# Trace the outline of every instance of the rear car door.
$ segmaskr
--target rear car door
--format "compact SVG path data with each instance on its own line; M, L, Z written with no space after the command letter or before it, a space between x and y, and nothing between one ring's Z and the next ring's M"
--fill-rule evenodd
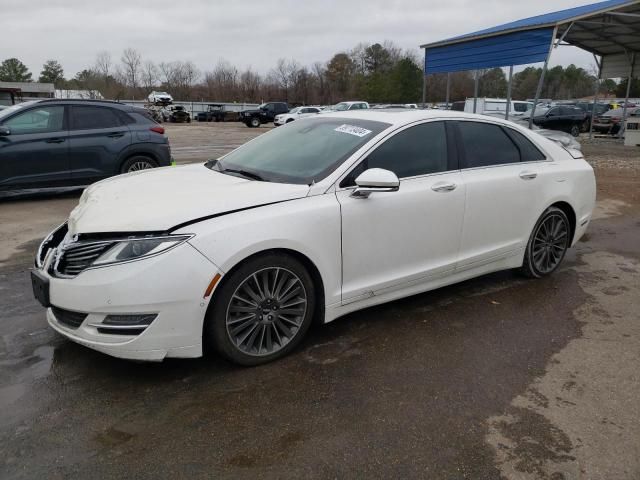
M3 121L2 125L10 130L10 135L0 136L0 189L19 189L57 187L72 185L68 153L68 131L64 106L40 104L25 111L21 111Z
M461 159L461 176L466 188L466 205L458 265L459 270L475 268L519 253L526 244L532 228L541 211L542 194L539 184L545 174L544 165L547 157L520 133L508 127L487 122L457 121L458 146Z
M119 172L120 166L120 153L132 143L130 128L124 122L116 110L107 106L87 105L71 105L70 110L69 156L72 174L77 184L88 184Z
M459 172L447 145L447 130L443 121L437 121L411 126L393 135L371 152L340 182L336 195L341 205L342 225L343 288L342 293L343 303L350 303L376 295L381 295L424 283L431 279L448 275L455 269L465 204L465 189ZM393 171L400 180L400 189L395 192L371 194L368 198L351 197L357 176L369 168L381 168Z

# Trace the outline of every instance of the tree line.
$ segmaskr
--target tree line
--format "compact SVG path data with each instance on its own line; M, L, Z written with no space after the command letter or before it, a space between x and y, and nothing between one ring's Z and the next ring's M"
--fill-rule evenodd
M296 60L280 58L266 74L260 74L249 67L242 70L222 58L210 70L200 71L192 61L165 61L158 63L144 59L138 51L132 48L125 49L117 60L108 51L98 53L93 64L70 78L65 78L63 66L56 60L45 61L37 81L51 83L61 89L98 91L107 99L143 99L153 90L166 90L179 100L254 103L270 100L282 100L294 104L329 104L351 99L365 100L374 103L419 103L422 99L423 76L422 62L415 52L405 51L389 41L371 44L360 43L350 50L336 53L329 61L303 65ZM552 67L546 75L541 97L554 99L577 98L593 95L597 81L594 75L574 65ZM479 97L507 97L507 78L502 68L479 70ZM513 76L512 95L514 99L533 98L542 69L534 67L528 67ZM450 75L450 101L464 100L474 95L474 72L457 72ZM33 81L33 75L21 61L15 58L9 58L0 63L0 81ZM445 101L447 74L428 75L427 86L427 102L432 103ZM599 92L624 97L627 82L617 83L611 79L599 82ZM640 96L640 82L636 80L632 85L632 96Z

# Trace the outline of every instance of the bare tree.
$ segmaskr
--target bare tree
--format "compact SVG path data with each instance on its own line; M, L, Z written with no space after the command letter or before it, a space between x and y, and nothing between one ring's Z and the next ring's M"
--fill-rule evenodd
M109 77L111 75L112 65L113 67L110 53L106 51L102 51L97 54L94 69L98 74L105 78Z
M239 85L240 95L243 102L261 101L259 95L262 82L260 75L252 71L251 68L247 68L240 76Z
M239 74L237 68L224 59L220 59L213 70L205 74L205 82L208 88L210 97L229 100L235 100L238 93L238 78Z
M151 90L158 84L159 78L159 73L158 69L155 64L151 61L145 61L141 71L141 82L143 87L147 90Z
M142 62L140 53L134 49L128 48L123 51L121 58L122 68L121 72L125 85L129 87L134 95L139 85L141 66Z
M282 58L280 58L277 62L276 66L270 73L269 77L274 80L284 96L284 101L289 101L289 91L295 80L297 72L299 71L301 67L299 63L293 59L288 61Z

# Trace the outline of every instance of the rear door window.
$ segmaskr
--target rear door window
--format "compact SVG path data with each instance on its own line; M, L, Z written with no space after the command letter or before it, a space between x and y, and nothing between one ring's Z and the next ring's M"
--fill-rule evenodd
M516 145L501 127L494 124L475 122L468 122L460 121L458 124L458 130L460 134L464 153L464 163L463 168L474 168L505 164L516 163L520 162L520 152Z
M522 134L510 128L505 128L505 130L517 146L520 151L520 159L522 162L526 162L546 160L546 156L529 140Z
M121 121L116 113L113 109L106 107L72 105L71 110L71 130L104 129L118 127L122 125Z

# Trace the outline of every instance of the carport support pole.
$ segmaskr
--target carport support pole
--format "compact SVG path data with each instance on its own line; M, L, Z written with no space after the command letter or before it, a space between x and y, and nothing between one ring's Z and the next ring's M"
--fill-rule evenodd
M446 95L446 107L447 111L449 109L450 95L450 82L451 78L450 77L450 73L447 73Z
M630 94L630 90L633 77L633 73L635 65L635 59L636 55L635 52L631 55L630 70L628 78L628 82L626 91L625 102L623 109L622 124L617 137L622 138L626 127L626 119L627 105Z
M596 80L596 85L590 121L589 132L589 139L591 140L593 136L593 125L595 114L597 101L599 93L601 76L602 74L602 56L599 62L597 58L594 53L594 59L598 67L598 74Z
M426 99L427 87L426 68L426 63L425 66L425 71L423 77L423 83L422 102L422 109L426 108Z
M479 83L479 70L476 70L475 73L474 93L473 112L475 114L477 110L478 89Z
M513 69L513 65L511 65L509 71L509 75L507 93L507 100L506 107L505 120L509 119L511 103L512 89Z
M543 84L552 50L553 50L557 33L558 27L556 26L553 32L547 57L546 57L542 71L541 76L538 83L533 106L529 119L528 129L531 129L533 124L533 119L535 115L535 111L541 95L542 89Z

